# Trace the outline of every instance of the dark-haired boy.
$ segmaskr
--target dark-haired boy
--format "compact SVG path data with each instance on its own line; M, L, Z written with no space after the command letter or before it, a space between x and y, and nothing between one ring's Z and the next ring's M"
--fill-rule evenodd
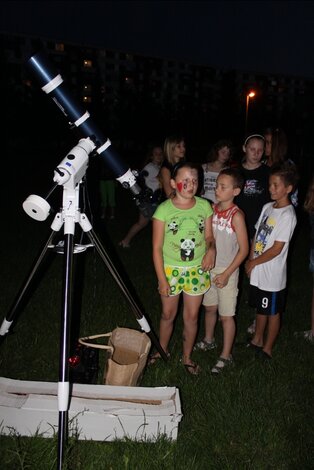
M236 330L234 318L237 302L239 267L248 254L249 248L244 214L233 202L234 198L240 193L244 183L243 177L237 168L227 168L220 172L217 179L215 193L217 203L213 207L214 213L212 223L214 236L216 244L216 262L211 274L212 283L211 287L204 295L203 304L205 308L205 338L195 345L195 349L208 350L216 346L214 339L214 332L216 324L218 310L223 329L223 348L215 366L211 370L212 374L218 374L227 366L233 364L232 351Z
M254 349L260 357L267 359L272 358L272 350L280 328L280 315L284 312L286 293L287 259L289 244L297 222L295 211L288 196L293 190L297 182L297 175L295 166L289 163L285 163L271 168L269 182L269 189L272 201L264 205L256 226L256 233L252 243L249 260L245 264L246 273L250 278L250 305L256 308L256 328L254 336L248 346ZM264 335L267 326L267 333L264 342Z

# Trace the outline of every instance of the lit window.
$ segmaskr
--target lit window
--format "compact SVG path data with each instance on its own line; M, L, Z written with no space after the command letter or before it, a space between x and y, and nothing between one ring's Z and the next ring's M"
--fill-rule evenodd
M92 66L92 61L90 60L85 59L84 62L84 67L87 68L91 68Z
M64 52L64 44L62 43L56 43L55 46L55 50L60 52Z

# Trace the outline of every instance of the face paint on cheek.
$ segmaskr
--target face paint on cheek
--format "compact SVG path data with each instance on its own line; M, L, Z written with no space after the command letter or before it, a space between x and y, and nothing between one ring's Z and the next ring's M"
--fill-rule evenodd
M180 182L178 183L177 184L177 188L180 193L182 192L183 184L184 183Z

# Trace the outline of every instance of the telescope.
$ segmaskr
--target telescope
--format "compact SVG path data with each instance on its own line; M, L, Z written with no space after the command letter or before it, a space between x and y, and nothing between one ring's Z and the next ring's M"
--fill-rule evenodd
M51 96L53 100L68 120L71 127L75 127L81 132L82 137L59 164L54 172L54 186L47 196L58 186L63 186L63 199L60 211L56 214L51 226L52 232L44 245L19 292L8 314L0 326L0 340L6 335L17 314L19 306L29 288L34 277L41 264L48 249L54 246L52 242L57 232L64 226L64 239L62 248L56 252L64 254L63 277L63 286L61 310L58 397L59 420L58 425L58 470L62 469L64 453L64 446L67 438L68 410L70 393L69 368L70 329L72 312L73 284L73 254L83 251L84 246L80 245L79 250L75 250L74 238L75 232L75 226L77 222L90 241L89 247L94 247L105 264L127 300L141 328L150 338L163 359L167 362L168 358L157 337L150 327L149 323L143 313L143 309L128 280L113 263L109 253L96 235L88 218L80 209L79 199L80 195L80 184L84 178L88 165L89 155L96 152L104 161L124 188L130 189L135 196L136 203L143 212L147 206L149 193L140 187L134 174L126 165L112 147L110 140L101 133L93 123L88 112L83 110L74 100L66 89L61 76L55 72L40 53L31 57L29 64L37 75L43 91ZM50 207L46 200L37 195L31 195L23 202L23 208L28 215L38 221L46 220L50 211Z
M75 100L67 89L61 76L48 62L47 58L41 52L32 56L28 62L29 66L36 76L43 91L49 95L68 120L69 125L73 128L77 128L84 138L90 139L94 145L94 150L98 155L104 159L104 163L113 173L116 179L125 188L131 190L135 197L137 205L141 205L141 199L147 197L142 192L132 171L122 160L113 147L109 138L104 136L102 132L94 124L88 111L84 110Z

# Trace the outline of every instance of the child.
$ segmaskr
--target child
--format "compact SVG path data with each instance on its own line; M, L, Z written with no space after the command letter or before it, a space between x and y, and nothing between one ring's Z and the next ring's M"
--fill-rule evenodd
M219 316L222 323L224 340L222 352L216 364L210 371L214 374L218 374L227 366L232 364L233 360L231 352L235 336L235 323L234 318L237 300L239 267L247 256L249 249L244 214L233 202L234 198L239 194L243 186L243 178L239 170L235 168L221 170L218 177L215 191L217 202L214 206L213 229L216 246L216 263L211 275L213 284L204 296L203 303L205 307L205 338L200 342L196 344L195 349L209 350L215 347L214 333L217 317L217 310L219 310Z
M206 199L214 203L216 202L215 193L216 181L219 173L223 168L227 167L231 158L232 154L232 146L230 142L226 140L221 140L214 144L210 152L208 157L207 162L202 165L203 173L204 173L203 180L203 191L201 195Z
M173 189L170 184L171 174L173 168L176 164L185 159L185 155L186 151L185 142L183 137L174 135L166 138L164 144L164 160L161 167L159 175L160 182L163 190L164 195L164 199L173 197L174 193Z
M270 198L268 189L269 167L261 163L261 161L264 151L264 136L257 134L253 134L246 138L243 146L244 158L240 168L244 178L244 186L243 190L235 200L235 202L244 213L250 242L253 238L255 233L255 225L265 203L269 202Z
M212 209L208 201L195 195L198 188L198 168L194 163L180 162L173 169L170 182L171 187L175 192L174 197L163 202L157 209L153 217L153 259L158 282L158 289L161 297L162 309L160 324L160 345L168 354L168 346L173 330L174 322L177 312L180 294L183 293L183 321L184 325L183 338L183 353L182 362L188 372L196 376L200 371L199 366L192 361L191 355L197 331L198 314L203 295L210 287L210 275L208 271L214 266L215 254L215 248L212 230ZM159 352L150 357L149 363L152 364L160 358Z
M313 176L305 198L304 207L307 212L308 211L311 230L310 260L309 268L311 273L313 273L313 282L314 280L314 176ZM301 337L310 342L314 343L314 282L313 285L312 293L311 312L311 329L306 331L301 332L297 332L294 334L298 337Z
M240 168L242 172L245 181L243 190L237 198L235 198L235 202L244 213L245 217L249 240L251 244L255 233L255 226L264 204L270 201L268 186L270 168L261 162L265 146L265 141L263 136L258 134L252 134L246 138L243 146L244 158ZM247 332L251 334L255 332L255 321L248 327Z
M287 137L284 131L280 128L267 128L264 133L265 143L265 163L270 167L274 165L280 164L287 160L291 165L295 163L287 156L288 150L288 142ZM290 199L295 208L298 206L298 190L297 187L291 195L290 194Z
M297 221L294 208L289 199L289 195L293 190L297 182L297 176L295 166L287 163L271 167L269 183L269 189L272 201L264 206L256 226L256 233L252 245L249 259L245 265L246 272L250 279L250 304L256 308L256 327L254 336L248 346L252 348L264 359L271 359L273 346L278 335L280 327L280 316L284 311L286 292L286 267L289 244ZM267 326L266 338L263 337Z
M140 210L138 220L132 225L123 239L118 244L123 248L130 248L130 243L134 236L148 225L155 210L158 204L160 196L160 184L158 176L163 158L163 152L161 147L155 145L152 149L148 158L149 162L143 167L142 173L146 187L152 191L152 197L151 202L148 202L144 210Z

